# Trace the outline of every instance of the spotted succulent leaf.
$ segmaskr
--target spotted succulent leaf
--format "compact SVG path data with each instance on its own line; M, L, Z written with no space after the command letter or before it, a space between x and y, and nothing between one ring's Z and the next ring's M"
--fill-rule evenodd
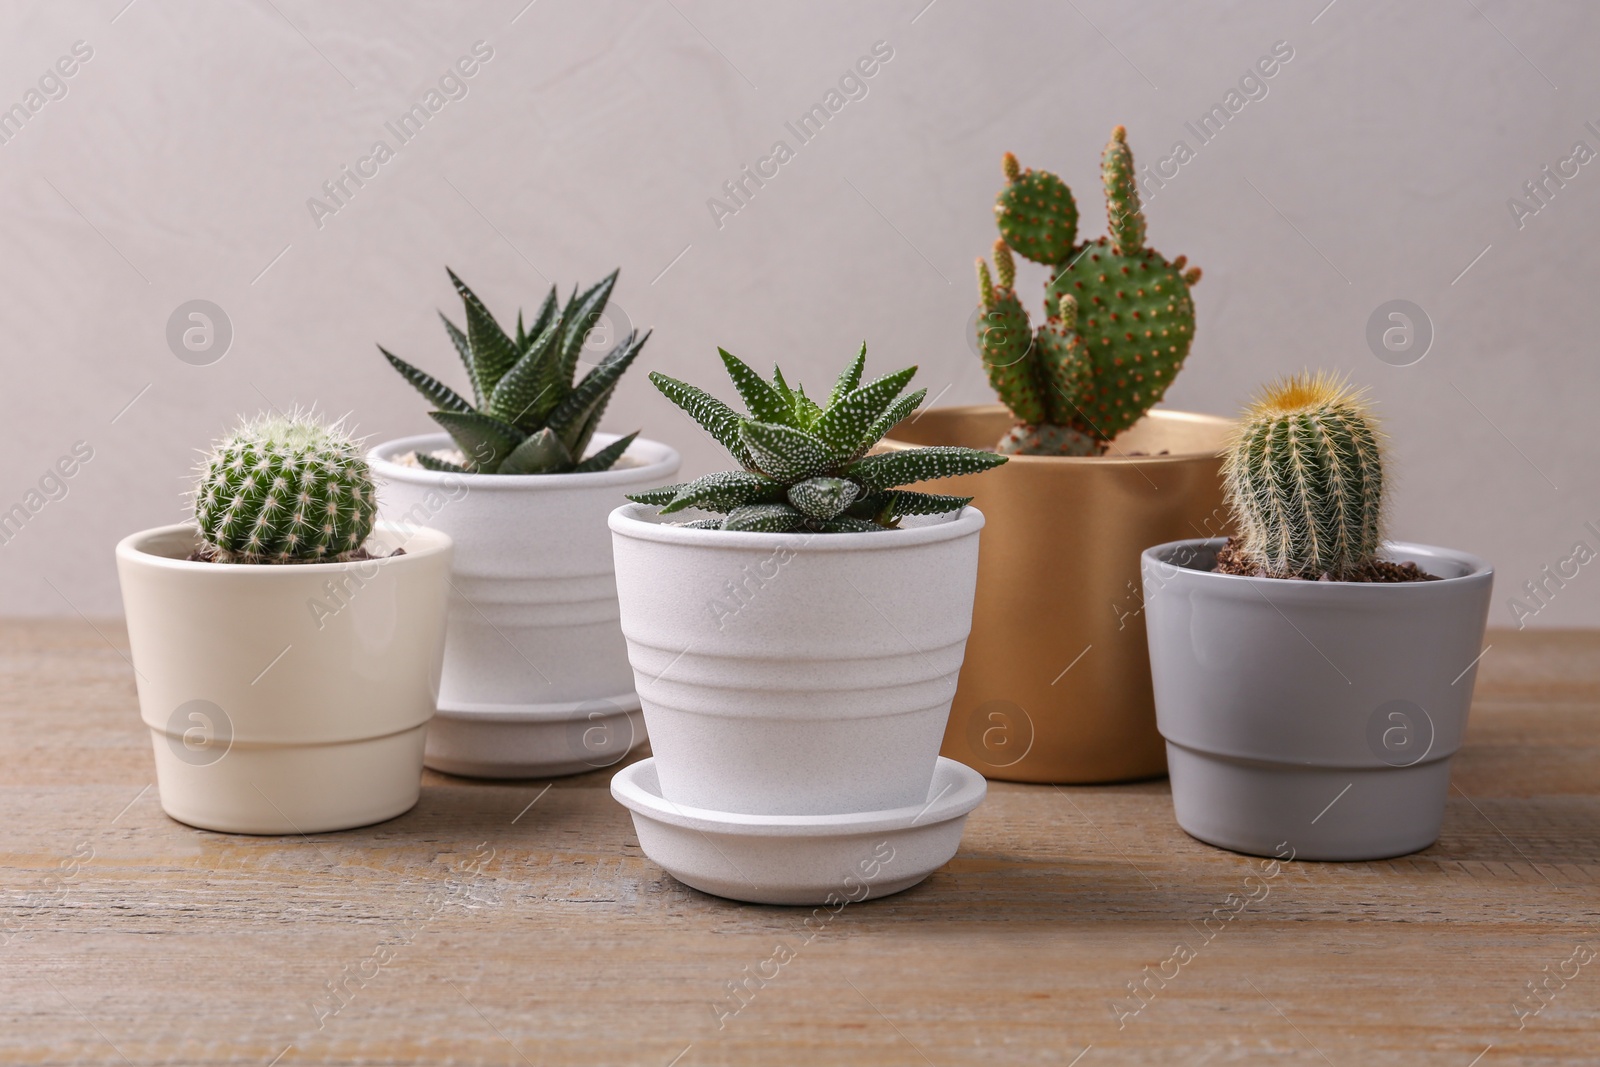
M783 495L783 484L762 475L744 471L731 471L709 474L681 487L678 492L661 510L662 514L674 513L692 507L718 512L727 512L748 504L781 502Z
M851 389L833 401L813 426L811 432L828 446L836 459L848 459L856 455L865 433L894 401L917 372L914 366L881 377L863 386Z
M493 473L498 471L501 463L522 443L526 436L514 426L480 412L457 412L435 411L429 415L450 434L465 457L464 465L474 472Z
M861 486L847 479L835 477L812 477L788 487L787 498L789 503L810 518L826 520L833 519L846 510L862 492Z
M379 346L380 351L399 373L440 410L461 412L473 410L473 406L443 383L401 359Z
M555 432L548 426L530 435L505 456L497 468L496 473L505 474L544 474L570 470L574 467L573 457Z
M722 522L720 529L732 531L763 532L787 532L800 526L806 518L802 513L786 504L758 504L736 508Z
M772 423L786 424L792 421L792 408L783 395L740 359L720 347L719 352L729 375L754 420Z
M1006 458L990 452L955 446L931 446L868 456L845 467L845 475L871 489L887 489L916 482L979 472L1004 463Z

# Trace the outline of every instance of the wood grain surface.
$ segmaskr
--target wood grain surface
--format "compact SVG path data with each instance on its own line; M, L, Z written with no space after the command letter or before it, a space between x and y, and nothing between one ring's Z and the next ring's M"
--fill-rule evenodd
M693 1067L716 1064L1302 1064L1496 1067L1501 1064L1600 1063L1600 956L1600 911L1600 633L1491 633L1439 843L1412 857L1370 864L1291 863L1253 892L1259 861L1200 845L1175 826L1166 782L1083 788L997 784L969 821L960 854L922 885L895 897L846 907L811 934L804 910L732 904L682 887L642 856L627 813L609 798L607 771L551 782L482 783L429 774L416 809L381 826L308 838L249 838L197 831L166 818L155 794L149 736L139 720L124 634L117 623L16 622L0 625L0 904L0 1062L35 1064L589 1064Z

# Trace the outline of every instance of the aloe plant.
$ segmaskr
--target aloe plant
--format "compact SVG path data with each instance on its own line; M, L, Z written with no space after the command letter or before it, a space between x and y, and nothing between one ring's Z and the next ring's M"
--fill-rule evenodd
M728 351L718 350L749 415L741 415L705 391L654 371L650 381L730 452L743 468L628 496L631 501L659 506L663 515L694 508L723 516L688 522L694 528L766 532L808 531L821 533L878 531L897 527L901 516L939 514L963 508L972 498L909 491L899 487L920 481L982 471L1006 462L1006 457L975 449L945 446L912 449L868 455L873 446L922 402L926 389L900 396L918 369L913 366L862 384L866 354L865 343L837 380L825 406L817 404L800 386L790 387L777 366L770 383Z
M447 267L447 272L465 307L465 332L441 313L445 328L464 364L473 393L473 403L433 377L378 346L391 365L438 409L429 415L449 433L465 457L460 465L418 451L416 460L425 468L445 472L511 474L578 473L607 470L621 457L638 433L628 434L585 458L585 453L617 383L650 336L632 330L580 380L574 380L586 333L604 310L618 276L617 271L559 307L554 285L526 329L519 310L515 336L507 335L477 296Z

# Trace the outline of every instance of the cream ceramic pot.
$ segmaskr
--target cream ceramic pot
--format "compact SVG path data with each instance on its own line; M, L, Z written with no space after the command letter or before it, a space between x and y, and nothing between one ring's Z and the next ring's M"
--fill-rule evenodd
M424 733L434 710L443 644L451 539L431 529L399 533L381 525L367 542L373 553L386 554L403 545L405 554L363 562L278 565L213 564L186 560L199 541L192 524L146 530L122 540L116 553L142 718L151 731L161 804L170 816L197 827L238 833L291 834L345 829L390 819L413 807L419 797Z
M896 531L846 534L756 533L690 529L659 519L651 508L629 504L611 512L622 626L649 731L661 795L670 804L744 815L827 815L895 809L925 802L970 629L982 514L971 508Z
M373 450L367 457L379 482L380 515L403 530L425 525L446 532L455 542L445 654L437 716L428 734L426 765L448 773L487 777L531 777L579 773L615 763L645 737L620 627L607 514L633 492L670 483L681 462L670 446L637 438L616 468L597 473L538 475L466 475L435 472L395 462L408 453L454 447L447 434L432 434L394 440ZM595 434L592 450L616 440L616 435Z

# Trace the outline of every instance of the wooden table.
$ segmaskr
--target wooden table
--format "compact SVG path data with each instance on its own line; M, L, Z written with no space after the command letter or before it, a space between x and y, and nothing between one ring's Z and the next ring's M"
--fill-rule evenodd
M138 718L124 635L116 623L17 622L4 625L0 729L7 770L0 782L0 1061L7 1063L301 1063L676 1064L1218 1064L1272 1062L1459 1067L1600 1062L1600 960L1568 965L1579 945L1600 953L1600 633L1492 633L1440 843L1413 857L1371 864L1288 864L1262 899L1232 913L1260 862L1198 844L1175 826L1165 782L1079 789L997 784L969 821L960 855L921 886L896 897L846 907L807 942L802 910L736 905L681 887L641 855L627 813L609 798L607 771L548 783L485 784L429 774L415 810L380 827L308 838L247 838L197 831L167 819L156 800L149 738ZM729 986L757 972L776 975L739 1004ZM1139 1000L1128 991L1149 969L1167 975ZM1528 986L1573 966L1537 1001ZM1171 963L1181 942L1194 957Z

